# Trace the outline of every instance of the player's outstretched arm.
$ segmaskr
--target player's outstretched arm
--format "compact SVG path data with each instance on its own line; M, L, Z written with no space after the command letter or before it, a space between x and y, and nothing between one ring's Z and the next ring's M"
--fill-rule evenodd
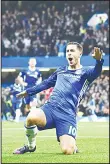
M55 86L56 81L57 77L57 71L55 72L47 79L43 81L39 84L27 89L24 91L18 94L17 95L18 98L26 97L27 95L31 96L36 94L42 91L50 88Z
M99 50L101 49L97 47L94 47L94 51L92 55L93 58L96 59L96 64L94 68L93 66L93 68L88 70L87 72L89 81L91 82L95 80L99 75L100 77L100 75L102 71L102 67L104 60L103 58L102 60L103 51Z

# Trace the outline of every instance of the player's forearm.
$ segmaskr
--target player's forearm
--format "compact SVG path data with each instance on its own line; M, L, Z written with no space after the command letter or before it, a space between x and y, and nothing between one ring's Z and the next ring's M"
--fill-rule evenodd
M100 77L100 75L102 71L102 67L104 60L105 59L100 59L102 60L96 60L96 64L94 68L92 73L94 78L97 78L99 75Z
M96 60L96 64L94 68L93 66L93 68L88 70L87 73L88 75L88 79L90 83L94 81L97 77L99 77L102 71L102 67L104 60L102 59L100 60Z
M26 89L26 93L31 96L36 94L51 87L51 83L50 85L47 80L44 80L43 82L30 88Z

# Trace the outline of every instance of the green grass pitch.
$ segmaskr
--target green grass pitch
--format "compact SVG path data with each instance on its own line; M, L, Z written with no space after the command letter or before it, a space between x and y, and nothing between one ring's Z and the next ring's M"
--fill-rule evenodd
M59 144L56 139L55 130L56 129L47 130L39 132L36 139L37 149L34 153L28 153L21 155L14 155L12 154L15 149L24 145L26 142L25 134L24 129L24 123L22 122L18 123L10 122L3 121L5 122L2 122L2 163L109 163L109 123L107 122L101 123L103 122L85 122L87 123L82 122L78 123L78 129L77 144L80 151L81 152L76 154L70 155L63 155L60 148Z

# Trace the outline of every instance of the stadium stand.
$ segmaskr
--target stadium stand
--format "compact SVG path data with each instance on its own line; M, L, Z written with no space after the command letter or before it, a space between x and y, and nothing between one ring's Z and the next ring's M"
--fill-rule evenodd
M28 1L24 1L19 2L19 1L14 2L14 1L10 2L2 2L2 56L60 56L65 56L65 46L67 42L71 40L76 41L83 44L84 50L84 54L89 55L94 46L98 46L98 47L102 48L105 54L109 54L109 25L107 21L104 24L102 20L95 28L87 26L87 22L93 14L103 12L107 14L109 13L108 8L108 1L90 1L84 2L79 6L76 0L73 4L73 2L69 1L59 2L57 1L53 3L47 1L43 3L36 1L32 3Z
M107 75L101 74L101 76L96 79L93 83L91 87L86 94L85 98L82 101L79 107L79 111L82 111L84 116L91 114L92 114L92 110L91 106L93 107L94 105L94 107L93 111L94 110L97 116L108 116L109 114L109 77Z

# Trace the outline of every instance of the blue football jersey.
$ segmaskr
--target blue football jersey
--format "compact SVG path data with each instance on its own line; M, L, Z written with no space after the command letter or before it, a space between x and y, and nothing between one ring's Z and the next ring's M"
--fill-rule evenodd
M43 90L47 89L51 87L54 87L52 94L49 99L48 102L49 103L52 105L56 106L56 110L57 108L57 107L64 111L66 113L71 113L73 112L76 116L77 110L77 108L80 102L84 96L87 90L90 85L101 73L104 60L103 59L100 61L96 60L96 64L95 67L83 67L79 69L73 70L68 70L68 66L62 67L57 69L49 78L45 80L40 84L26 90L28 94L29 95L33 95Z
M27 83L26 89L27 88L28 88L35 85L35 83L36 85L38 80L41 76L41 73L40 72L36 67L35 71L31 71L28 67L28 70L23 71L19 73L19 77L20 75L23 79L23 81Z

